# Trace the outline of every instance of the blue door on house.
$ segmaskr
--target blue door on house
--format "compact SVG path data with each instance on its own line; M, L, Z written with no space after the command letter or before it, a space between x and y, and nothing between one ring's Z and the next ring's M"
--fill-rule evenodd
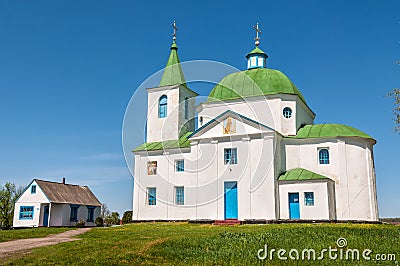
M44 227L47 227L48 225L49 208L49 206L45 206L44 209L43 224Z
M224 199L225 215L225 219L237 219L238 217L238 205L237 186L237 182L225 182L224 185Z
M289 207L290 219L300 219L300 214L299 197L299 193L289 193Z

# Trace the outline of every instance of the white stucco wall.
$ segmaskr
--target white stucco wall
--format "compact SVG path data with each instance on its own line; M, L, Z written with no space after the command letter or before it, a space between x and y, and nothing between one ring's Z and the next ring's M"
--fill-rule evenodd
M197 95L183 86L174 85L176 86L167 86L147 89L148 93L147 138L147 142L153 142L178 139L180 130L186 123L188 121L195 116L195 100L189 100L189 116L187 120L185 117L185 105L184 101L186 97L191 98ZM167 95L167 116L164 118L159 118L159 100L162 95ZM194 121L187 125L190 131L194 131Z
M378 219L376 196L375 174L373 162L371 154L372 145L371 140L356 138L327 138L323 139L291 140L285 139L285 155L286 169L303 168L308 170L331 178L335 183L336 207L337 220L369 220L374 221ZM330 164L319 164L318 157L318 148L328 148L330 160Z
M70 221L71 213L71 209L70 204L58 204L52 203L51 205L50 216L50 226L75 226L76 222L72 222ZM78 221L83 220L84 220L86 224L84 225L89 226L95 226L95 222L87 222L88 216L88 209L86 205L81 205L78 209ZM96 217L100 216L101 208L102 207L96 207L94 210L94 217L93 221L95 221Z
M191 147L183 149L145 152L135 152L135 182L133 198L133 220L172 220L203 219L220 220L224 219L224 181L236 181L238 189L238 216L240 220L253 219L289 219L287 195L293 189L300 193L300 201L304 205L304 192L314 192L316 204L312 206L303 206L301 210L301 219L368 220L374 221L378 219L375 177L372 152L373 141L357 138L288 139L282 136L294 135L303 124L313 124L315 115L304 102L295 95L280 94L263 97L256 97L226 102L207 102L197 106L199 127L205 124L228 110L242 115L273 129L272 130L236 119L236 133L224 135L222 123L212 123L191 137ZM183 124L184 109L176 106L176 114L172 107L192 92L176 88L169 90L162 88L149 89L149 106L155 107L149 111L148 136L147 142L178 138L179 126ZM284 171L295 168L302 168L328 177L333 181L282 183L278 186L277 178ZM224 149L229 147L238 148L238 165L224 165ZM158 119L158 98L164 94L168 95L168 119ZM175 186L184 186L185 205L175 205ZM326 165L319 164L318 153L319 148L328 148L330 156L330 163ZM157 187L157 203L154 207L147 204L147 191L149 187ZM147 165L148 161L157 161L157 175L147 175ZM183 173L175 172L175 161L179 159L184 159L185 169ZM283 118L283 110L286 106L292 108L292 118Z
M236 180L238 189L238 215L240 220L251 219L276 219L275 196L274 157L275 133L267 129L261 136L259 131L242 122L237 120L237 130L235 134L221 136L222 132L222 125L218 124L202 135L199 142L193 141L191 147L184 150L164 151L145 153L136 153L135 158L135 175L133 220L171 220L194 219L224 219L225 215L224 204L224 182ZM238 164L224 165L224 148L237 148ZM185 206L175 205L174 186L184 186L185 194ZM157 187L157 206L148 206L147 201L147 194L146 189L150 187ZM148 161L157 161L157 175L147 175L147 165ZM184 159L185 169L184 173L175 171L175 161L179 159Z
M309 220L328 220L333 218L333 214L330 213L328 181L321 181L305 182L307 181L296 182L280 181L279 189L280 205L280 219L290 219L289 210L289 193L299 193L300 219ZM304 192L314 192L314 206L305 206Z
M33 181L25 190L23 194L20 197L15 204L13 223L13 227L37 227L42 225L43 216L41 204L49 203L49 201L35 181ZM33 219L31 220L23 219L19 219L20 209L21 206L33 206L34 208ZM34 184L36 187L36 193L32 194L31 192L31 188Z
M297 130L301 124L312 124L315 116L309 108L295 95L280 94L278 95L271 95L263 97L254 97L246 98L246 101L240 100L235 100L227 102L206 102L201 104L197 107L199 123L197 124L201 127L200 118L203 120L203 125L213 119L227 110L231 110L235 112L243 115L270 127L275 130L284 135L296 135ZM292 110L292 118L287 118L283 117L283 109L289 106Z

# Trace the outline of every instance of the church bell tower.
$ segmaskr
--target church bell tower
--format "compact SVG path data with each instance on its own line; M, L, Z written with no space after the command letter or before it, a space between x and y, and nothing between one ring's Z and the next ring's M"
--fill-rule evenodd
M194 131L195 127L195 98L198 94L188 88L184 76L178 54L178 47L176 43L176 30L177 32L176 22L172 23L173 31L173 41L170 50L170 55L162 76L159 86L154 88L147 88L148 96L147 133L146 138L146 142L157 142L169 140L176 140L185 133Z

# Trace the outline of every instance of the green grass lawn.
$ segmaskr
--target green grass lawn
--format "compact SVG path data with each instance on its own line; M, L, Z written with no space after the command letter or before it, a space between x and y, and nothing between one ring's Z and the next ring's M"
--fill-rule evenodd
M64 232L68 230L75 229L73 228L46 228L40 227L42 228L17 229L19 230L0 230L0 242L2 242L19 239L30 238L44 237L51 234L55 234Z
M382 262L372 261L376 253L395 254L398 261L400 261L400 226L388 225L332 224L288 224L224 226L198 225L183 223L146 223L125 225L121 227L105 228L95 228L79 237L83 240L35 249L30 254L11 259L7 263L17 265L47 265L51 264L78 265L137 265L141 264L152 265L248 265L253 264L282 265L396 265L394 261L388 262ZM293 249L301 250L307 248L311 248L319 252L323 249L337 248L336 242L338 238L346 238L348 248L362 251L367 248L372 250L371 261L361 260L357 262L342 260L329 260L327 253L324 260L308 261L279 260L275 252L273 260L267 259L260 261L257 257L257 252L267 244L269 249L284 249L288 252Z

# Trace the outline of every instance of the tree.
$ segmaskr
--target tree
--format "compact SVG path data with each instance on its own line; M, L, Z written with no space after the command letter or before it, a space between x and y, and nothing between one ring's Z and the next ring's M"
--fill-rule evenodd
M0 189L0 227L7 228L13 227L12 226L13 222L14 206L15 203L18 198L22 193L23 191L23 187L16 188L15 184L8 182Z
M107 226L112 225L116 225L120 224L119 213L117 212L112 212L110 215L105 218L105 222Z
M125 211L122 218L122 223L125 224L132 222L132 211Z
M395 131L400 133L400 89L396 88L394 89L387 95L393 98L394 98L394 104L395 106L393 110L393 115L394 113L395 118L394 118L396 126L395 127Z
M103 203L101 207L101 217L104 219L111 214L109 209L107 205L105 204L107 203Z
M119 220L119 213L117 212L113 212L111 213L108 207L105 203L103 203L101 209L101 216L100 216L103 220L104 224L108 225L107 226L115 224L116 225L120 223Z

